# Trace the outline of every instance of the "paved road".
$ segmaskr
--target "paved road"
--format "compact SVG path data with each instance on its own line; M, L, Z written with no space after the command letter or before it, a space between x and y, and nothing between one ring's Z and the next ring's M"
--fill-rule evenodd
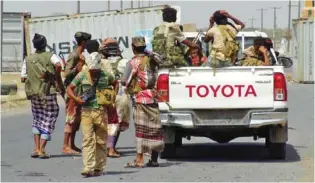
M109 181L194 181L314 181L313 149L314 141L314 94L313 85L303 85L291 84L289 87L289 105L290 109L289 118L289 141L287 147L287 161L271 161L267 159L267 151L263 145L263 139L254 142L252 138L241 138L233 141L229 144L225 145L218 145L205 138L194 138L190 141L186 141L183 148L180 149L179 158L175 160L160 160L161 167L157 168L131 169L126 169L122 166L127 162L133 160L135 152L134 128L122 134L121 138L118 145L120 151L124 153L124 157L120 159L108 159L107 176L84 179L80 176L80 172L82 165L81 157L64 157L60 152L62 144L64 118L62 112L57 123L57 127L53 137L53 141L48 145L48 151L53 157L47 160L31 159L29 155L33 148L31 129L31 115L29 111L12 115L12 113L2 114L2 137L1 141L2 158L1 165L2 181ZM81 134L76 141L79 143L81 139Z

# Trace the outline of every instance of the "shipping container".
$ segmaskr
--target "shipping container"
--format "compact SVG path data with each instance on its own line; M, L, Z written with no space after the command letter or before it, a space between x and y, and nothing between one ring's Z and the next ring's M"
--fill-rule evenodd
M2 65L1 71L4 72L19 72L20 70L22 61L24 57L24 20L25 18L30 16L31 15L27 13L13 12L5 12L2 14L3 18L3 28L1 33L2 35L1 46L2 52L1 57L1 67Z
M308 20L294 20L293 23L292 39L291 42L292 42L291 53L294 62L293 66L292 75L294 81L302 83L313 83L314 81L314 19L310 19Z
M156 6L154 7L127 9L120 11L116 10L114 11L100 12L86 13L71 15L54 16L44 17L34 17L26 20L26 25L27 53L29 54L35 52L31 41L35 33L39 33L46 36L48 45L48 49L52 50L57 54L63 54L66 59L76 45L74 38L74 34L78 31L84 31L92 34L92 39L96 39L100 41L107 37L111 37L117 40L123 52L123 56L126 58L131 58L133 54L131 47L131 38L134 36L145 36L148 50L152 48L150 42L152 38L152 29L162 23L162 10L165 6ZM176 6L171 6L178 10L177 17L177 23L180 23L180 7Z

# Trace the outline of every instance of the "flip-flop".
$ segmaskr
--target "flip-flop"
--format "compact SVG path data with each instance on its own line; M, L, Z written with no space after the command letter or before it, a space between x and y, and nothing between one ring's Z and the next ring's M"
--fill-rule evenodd
M158 162L154 162L151 160L150 159L146 165L148 167L159 167L159 163Z
M120 155L116 154L109 155L108 153L108 157L113 158L120 158Z
M81 153L74 150L70 149L71 150L67 151L62 150L62 153L66 155L78 155Z
M84 178L93 177L94 175L94 173L92 172L81 172L81 174Z
M40 153L39 154L39 158L42 159L49 159L50 157L46 152L42 152Z
M141 164L139 164L135 162L130 162L126 164L125 167L126 168L143 168L143 165Z
M38 158L39 157L39 153L38 152L34 152L31 154L31 158Z

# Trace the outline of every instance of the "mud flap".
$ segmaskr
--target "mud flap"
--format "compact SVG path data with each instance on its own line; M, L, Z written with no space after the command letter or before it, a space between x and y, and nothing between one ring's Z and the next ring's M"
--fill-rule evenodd
M274 126L269 128L269 139L271 143L286 143L288 140L288 124L284 125L286 126Z
M175 134L176 132L174 128L168 127L164 127L164 143L167 144L174 144L175 142Z

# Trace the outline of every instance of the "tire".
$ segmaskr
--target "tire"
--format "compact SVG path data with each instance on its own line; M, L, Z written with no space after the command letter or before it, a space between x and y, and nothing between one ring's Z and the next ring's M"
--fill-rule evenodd
M17 94L17 90L18 88L16 84L1 84L1 95L7 95L11 94L13 95Z
M286 143L270 143L268 149L269 147L269 152L272 159L280 159L282 160L286 158Z
M176 145L174 144L165 144L164 150L161 153L161 154L160 158L162 159L175 158L176 156Z

